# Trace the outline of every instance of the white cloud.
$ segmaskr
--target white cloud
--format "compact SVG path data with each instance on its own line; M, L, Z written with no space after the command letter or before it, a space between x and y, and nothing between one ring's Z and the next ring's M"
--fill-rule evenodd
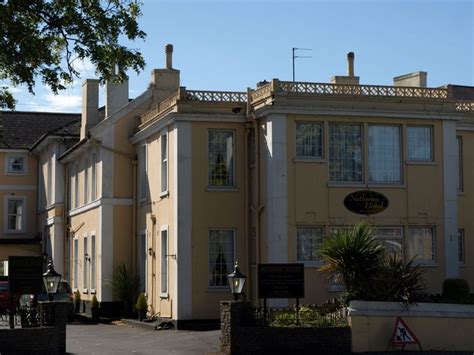
M82 60L76 59L72 64L73 68L79 72L80 72L80 77L83 78L89 78L96 77L96 69L89 59L85 58L87 59Z

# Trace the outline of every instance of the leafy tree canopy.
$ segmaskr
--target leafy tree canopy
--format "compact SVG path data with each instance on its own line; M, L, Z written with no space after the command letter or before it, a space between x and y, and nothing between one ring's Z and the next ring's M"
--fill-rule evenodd
M138 73L144 68L145 62L140 52L121 45L119 39L137 40L145 38L146 34L139 29L137 20L141 13L140 9L141 3L135 0L4 0L0 7L0 38L1 42L0 61L0 80L9 82L14 85L25 84L33 95L35 82L38 78L56 94L80 74L74 67L74 61L89 59L96 69L101 81L108 80L121 81L125 79L127 70L132 69ZM0 108L15 108L15 102L13 95L6 86L1 86L0 91Z

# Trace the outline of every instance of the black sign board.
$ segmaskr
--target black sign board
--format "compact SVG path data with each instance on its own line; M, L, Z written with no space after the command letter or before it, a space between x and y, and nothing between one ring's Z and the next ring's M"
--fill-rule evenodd
M11 293L24 294L34 294L42 291L43 280L42 274L43 272L43 258L39 256L38 257L22 256L10 256L8 265L9 271L9 288Z
M258 298L304 298L304 264L300 263L283 263L281 264L258 264Z
M379 213L383 211L388 207L389 203L388 199L380 193L374 191L366 190L360 190L352 193L346 196L344 200L344 206L350 211L358 214L369 215L375 214Z

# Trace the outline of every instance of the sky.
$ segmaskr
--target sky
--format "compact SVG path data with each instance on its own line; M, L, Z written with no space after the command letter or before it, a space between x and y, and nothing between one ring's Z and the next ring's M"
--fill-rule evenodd
M312 58L296 58L296 81L317 82L329 82L332 75L346 75L346 54L351 51L355 53L355 74L360 76L360 84L393 85L393 77L416 71L428 71L428 87L435 87L447 84L454 84L474 86L474 0L345 0L320 1L316 0L241 0L237 1L144 0L139 24L147 34L147 39L125 44L141 51L146 61L146 67L139 75L130 71L130 98L136 97L146 89L150 81L152 69L165 67L164 47L168 42L174 45L173 67L181 72L181 86L197 90L246 91L247 86L254 88L257 82L274 78L292 81L292 47L310 49L296 54ZM40 84L36 88L36 95L32 96L22 87L12 88L18 101L16 111L80 112L82 79L95 77L94 69L88 62L77 64L82 76L57 96Z

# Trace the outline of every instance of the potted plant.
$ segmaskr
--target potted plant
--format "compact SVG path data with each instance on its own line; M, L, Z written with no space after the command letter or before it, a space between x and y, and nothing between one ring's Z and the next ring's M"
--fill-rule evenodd
M91 303L91 311L92 319L94 322L98 322L99 318L99 303L96 296L97 295L93 295Z
M81 294L80 294L79 290L76 290L74 294L74 313L79 313L80 311L81 298Z
M135 307L137 309L138 315L138 320L141 321L146 318L147 305L147 301L144 293L140 293L137 300Z

